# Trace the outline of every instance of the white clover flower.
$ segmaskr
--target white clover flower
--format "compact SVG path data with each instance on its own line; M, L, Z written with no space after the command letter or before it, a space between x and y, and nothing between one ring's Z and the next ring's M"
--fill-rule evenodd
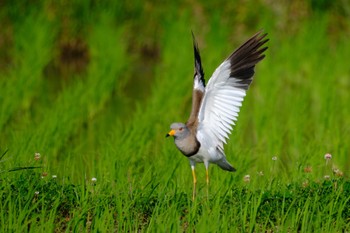
M271 160L276 161L277 160L277 156L275 156L271 158L273 159Z
M343 172L341 171L339 171L335 174L339 177L342 177L343 176Z
M39 154L41 153L36 152L34 158L36 160L40 160L41 155Z
M52 178L55 179L57 178L57 175L52 175Z
M308 186L309 186L309 182L308 181L304 181L302 184L302 187L305 188Z
M333 167L333 172L336 176L341 177L343 176L343 172L339 169L335 167Z
M39 195L39 191L35 191L35 195Z
M94 177L90 180L93 182L96 182L97 180L98 179Z
M329 153L328 153L324 155L324 159L327 160L327 161L332 159L332 155Z
M325 175L324 178L325 180L329 180L330 178L330 176L329 175Z
M245 181L243 182L249 183L250 181L250 175L248 174L246 175L245 175L243 179Z

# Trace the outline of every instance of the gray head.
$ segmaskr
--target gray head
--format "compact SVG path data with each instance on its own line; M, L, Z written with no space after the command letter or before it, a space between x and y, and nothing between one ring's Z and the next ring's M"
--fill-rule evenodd
M189 134L189 131L187 127L184 123L172 123L170 127L171 128L170 132L165 137L174 136L175 139L181 139L185 137Z

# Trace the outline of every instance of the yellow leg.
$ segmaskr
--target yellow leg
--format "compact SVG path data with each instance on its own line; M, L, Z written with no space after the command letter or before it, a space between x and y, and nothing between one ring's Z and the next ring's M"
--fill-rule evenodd
M208 187L209 185L209 171L207 167L206 172L206 180Z
M206 176L207 190L207 198L209 198L209 171L207 167L206 170Z
M196 194L196 185L197 181L195 171L195 167L193 166L191 166L192 170L193 182L193 198L192 196L193 201L194 201Z

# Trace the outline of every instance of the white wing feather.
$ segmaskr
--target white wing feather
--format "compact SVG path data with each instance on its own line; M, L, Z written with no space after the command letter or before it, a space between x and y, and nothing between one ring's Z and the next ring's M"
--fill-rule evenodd
M269 40L264 37L268 34L260 34L260 31L248 40L236 50L216 69L205 88L203 97L200 104L199 111L197 117L198 123L197 134L197 138L201 145L201 149L203 153L207 153L210 162L216 162L222 168L233 172L234 168L225 160L224 145L232 130L232 127L237 119L243 101L247 90L253 79L255 65L265 57L264 52L268 47L261 47Z
M245 89L236 88L240 85L239 80L230 76L230 60L225 60L215 71L207 84L198 117L199 121L198 131L197 132L198 138L210 148L216 148L223 152L223 147L232 130L232 126L237 119L239 111L246 93Z

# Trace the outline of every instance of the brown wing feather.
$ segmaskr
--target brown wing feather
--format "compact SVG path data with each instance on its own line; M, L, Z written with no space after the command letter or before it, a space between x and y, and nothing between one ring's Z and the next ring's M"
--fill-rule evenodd
M203 98L205 89L205 85L204 74L201 62L201 59L198 47L193 32L192 34L193 39L194 55L194 60L195 64L194 73L194 79L192 99L192 108L190 116L186 124L189 128L194 129L196 128L198 121L198 115L201 104L201 102Z

